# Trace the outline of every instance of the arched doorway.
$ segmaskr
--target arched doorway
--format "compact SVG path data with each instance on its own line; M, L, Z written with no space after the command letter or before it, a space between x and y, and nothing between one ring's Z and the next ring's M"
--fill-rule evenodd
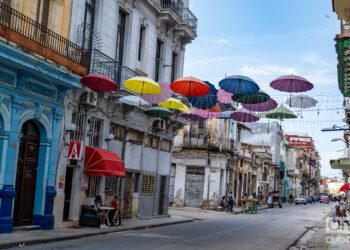
M39 152L40 140L40 134L39 129L33 121L29 120L23 124L21 131L22 137L20 141L18 157L17 169L16 178L16 194L14 212L14 225L19 226L28 225L32 225L34 203L37 172Z

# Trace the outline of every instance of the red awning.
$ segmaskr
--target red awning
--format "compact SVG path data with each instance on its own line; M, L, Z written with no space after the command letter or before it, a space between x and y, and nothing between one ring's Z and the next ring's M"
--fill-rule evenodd
M85 146L85 153L84 170L86 175L92 175L97 176L101 175L108 176L125 176L125 170L123 162L118 155L110 151L102 149Z

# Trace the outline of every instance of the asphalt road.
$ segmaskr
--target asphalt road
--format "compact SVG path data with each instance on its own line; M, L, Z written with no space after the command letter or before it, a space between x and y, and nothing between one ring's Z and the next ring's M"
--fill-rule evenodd
M297 206L293 205L269 210L262 210L257 214L242 214L222 217L218 212L218 218L211 218L207 220L198 220L194 222L134 231L129 231L73 240L57 242L25 247L25 249L81 249L88 250L125 249L138 249L142 250L151 249L225 249L288 249L305 232L307 227L312 227L321 225L323 219L330 210L331 204L310 204Z

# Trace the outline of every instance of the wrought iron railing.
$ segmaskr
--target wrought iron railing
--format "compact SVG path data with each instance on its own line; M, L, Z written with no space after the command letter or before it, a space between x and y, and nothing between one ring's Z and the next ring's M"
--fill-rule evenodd
M82 65L87 68L89 63L90 53L74 43L52 31L45 26L26 16L7 5L1 2L0 3L0 25L17 33L23 37L25 37L39 44L44 47L53 51L67 58L72 61Z

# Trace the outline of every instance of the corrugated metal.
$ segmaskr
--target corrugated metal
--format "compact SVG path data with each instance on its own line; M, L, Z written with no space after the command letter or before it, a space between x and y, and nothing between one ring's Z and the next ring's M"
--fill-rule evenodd
M141 217L146 217L153 216L154 202L154 194L142 194L140 201L139 209L139 213Z
M205 174L205 169L202 167L187 167L186 170L185 194L185 206L196 207L200 207L202 206L203 198L204 180Z

